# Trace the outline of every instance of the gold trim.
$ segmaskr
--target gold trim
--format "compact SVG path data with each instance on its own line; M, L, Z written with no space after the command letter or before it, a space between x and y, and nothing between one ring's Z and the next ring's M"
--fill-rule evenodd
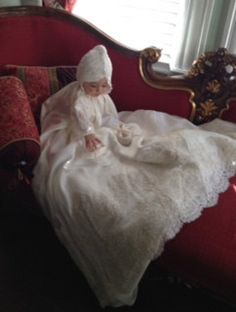
M162 90L179 90L187 92L190 94L188 101L192 108L191 114L188 118L194 123L199 124L209 121L215 118L220 118L225 111L229 109L229 104L235 97L236 92L234 78L235 78L236 62L235 56L227 52L226 48L220 48L216 51L212 52L207 52L194 61L192 66L186 75L164 75L159 73L153 69L153 64L159 60L161 50L152 47L141 51L139 58L139 71L142 78L149 86Z
M155 48L156 47L151 47L141 51L139 57L139 72L142 78L146 84L156 89L165 90L176 90L185 91L189 93L189 103L192 107L191 112L189 118L190 121L193 121L196 113L196 104L193 100L195 93L190 87L178 87L173 85L167 86L162 85L163 82L169 83L173 84L175 82L184 83L184 77L183 75L181 76L182 80L173 76L167 76L169 77L162 76L164 77L160 76L156 77L161 81L156 81L152 80L148 76L144 70L145 68L148 72L149 67L150 69L150 64L154 64L155 63L160 59L161 55L161 49ZM144 57L149 63L145 63L143 60Z
M146 48L140 52L140 56L141 58L143 57L149 61L150 63L154 63L158 62L161 56L161 51L163 50L155 47L149 47L147 48Z

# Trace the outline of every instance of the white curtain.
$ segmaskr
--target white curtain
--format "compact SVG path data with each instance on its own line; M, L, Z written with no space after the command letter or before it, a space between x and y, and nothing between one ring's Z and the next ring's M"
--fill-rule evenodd
M182 35L178 48L177 53L172 56L171 68L179 72L189 69L194 59L198 58L202 54L207 51L214 51L221 47L225 47L232 53L236 53L236 0L186 0L186 13Z
M202 53L206 51L207 41L209 34L212 16L214 10L215 0L186 0L186 13L182 36L177 52L172 55L171 68L178 71L184 71L190 67L194 59Z
M221 40L221 46L223 46L227 48L230 52L235 54L236 52L236 1L234 0L230 0L227 17L225 22L223 34Z

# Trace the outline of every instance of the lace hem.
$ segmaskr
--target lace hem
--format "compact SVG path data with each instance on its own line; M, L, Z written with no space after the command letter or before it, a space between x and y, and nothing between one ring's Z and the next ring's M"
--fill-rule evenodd
M168 240L174 238L175 236L180 230L185 223L190 223L199 218L205 208L209 208L214 206L217 204L220 194L226 191L229 187L230 183L229 179L234 176L235 176L236 172L236 161L232 161L223 171L219 172L217 178L217 182L214 183L211 188L207 195L208 196L203 196L199 198L197 204L195 201L195 206L190 209L185 209L186 214L177 220L174 227L172 223L165 234L166 238L163 244Z

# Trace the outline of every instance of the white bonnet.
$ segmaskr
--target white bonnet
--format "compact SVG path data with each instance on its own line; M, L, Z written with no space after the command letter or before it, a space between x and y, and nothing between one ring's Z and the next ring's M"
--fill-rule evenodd
M107 77L107 81L111 88L112 65L111 61L108 55L106 48L102 45L97 45L92 49L85 54L80 61L77 67L77 70L76 77L81 87L84 82L95 82Z

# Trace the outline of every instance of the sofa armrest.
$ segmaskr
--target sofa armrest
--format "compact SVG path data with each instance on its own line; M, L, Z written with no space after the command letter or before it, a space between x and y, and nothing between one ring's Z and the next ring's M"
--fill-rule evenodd
M6 176L1 174L1 184L5 187L9 187L16 184L15 182L25 178L29 179L32 173L32 170L39 156L40 151L39 134L23 84L17 77L9 76L0 77L0 109L1 113L0 118L0 163L1 165L0 170L7 171L9 177L6 182L3 177Z

